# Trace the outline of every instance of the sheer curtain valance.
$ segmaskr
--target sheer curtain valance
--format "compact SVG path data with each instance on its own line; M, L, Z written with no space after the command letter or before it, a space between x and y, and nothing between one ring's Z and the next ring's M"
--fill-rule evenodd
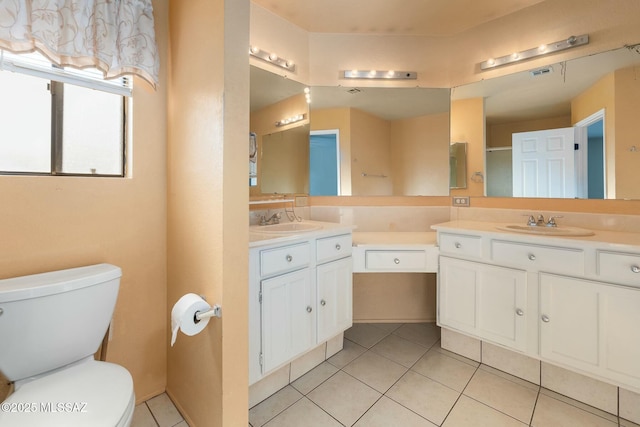
M153 13L151 0L0 0L0 48L18 53L38 50L57 65L81 68L94 67L102 71L107 79L129 74L141 76L155 88L158 82L159 60L155 38Z

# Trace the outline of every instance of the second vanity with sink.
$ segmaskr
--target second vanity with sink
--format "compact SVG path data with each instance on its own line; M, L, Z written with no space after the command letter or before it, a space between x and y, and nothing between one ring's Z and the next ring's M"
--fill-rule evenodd
M640 251L640 241L637 233L598 231L577 232L569 227L559 227L554 231L524 227L520 229L490 222L455 221L432 226L437 231L439 250L438 309L438 324L442 327L551 363L635 390L640 390Z
M249 385L253 384L308 352L313 352L320 346L325 346L322 361L342 348L342 333L352 325L352 226L312 221L303 221L250 227L249 284Z

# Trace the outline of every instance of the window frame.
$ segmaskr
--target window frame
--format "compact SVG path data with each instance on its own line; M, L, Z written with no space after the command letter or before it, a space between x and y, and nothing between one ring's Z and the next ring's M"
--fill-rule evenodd
M51 105L51 112L49 124L51 133L50 156L50 172L22 171L8 171L0 170L0 175L35 176L62 176L124 178L128 176L127 166L128 162L128 145L129 139L128 116L132 94L131 80L126 77L102 81L96 78L96 73L92 70L79 70L60 67L51 63L39 54L34 59L34 54L27 54L23 57L19 54L12 54L0 49L0 72L14 72L27 75L41 80L47 84L47 88L50 93ZM117 174L62 172L63 152L64 86L68 84L72 84L89 89L120 96L122 105L122 128L120 144L122 152L120 168L121 172Z

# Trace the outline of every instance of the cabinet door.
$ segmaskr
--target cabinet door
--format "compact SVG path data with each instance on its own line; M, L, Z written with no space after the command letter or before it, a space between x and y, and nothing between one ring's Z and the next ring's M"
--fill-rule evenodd
M317 267L317 287L318 295L317 299L318 307L317 327L318 333L318 343L323 342L345 330L352 326L352 259L349 257L340 260L321 265Z
M640 387L640 335L637 328L640 323L640 290L568 277L540 274L541 308L541 357L637 387Z
M262 372L265 373L309 349L316 343L315 327L316 329L315 319L316 313L314 312L315 300L309 268L261 281L261 292L262 300L261 304L262 358Z
M526 346L527 291L526 275L524 271L445 257L440 257L440 263L438 307L440 324L459 330L496 343L520 350L525 350Z

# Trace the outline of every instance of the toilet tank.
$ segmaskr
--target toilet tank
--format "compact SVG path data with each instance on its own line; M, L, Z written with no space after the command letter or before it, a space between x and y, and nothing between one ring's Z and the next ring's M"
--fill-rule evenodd
M0 371L11 381L26 379L67 365L93 355L99 347L111 320L117 297L121 273L121 268L108 264L99 264L88 266L0 280Z

